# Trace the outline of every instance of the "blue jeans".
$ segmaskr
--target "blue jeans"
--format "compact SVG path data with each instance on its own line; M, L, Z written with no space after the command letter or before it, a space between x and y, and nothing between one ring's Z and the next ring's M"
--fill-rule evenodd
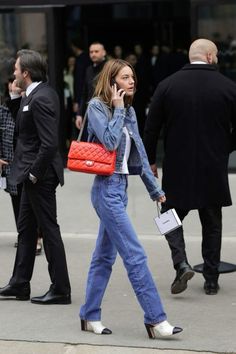
M92 203L100 219L100 226L97 240L95 250L93 254L88 275L85 304L80 308L80 318L92 321L99 321L101 318L101 302L112 271L112 267L116 259L117 251L123 260L128 276L138 300L144 312L144 322L152 324L163 321L167 318L162 306L161 300L147 264L147 258L127 215L126 211L127 201L127 175L114 174L110 177L96 176L92 189Z

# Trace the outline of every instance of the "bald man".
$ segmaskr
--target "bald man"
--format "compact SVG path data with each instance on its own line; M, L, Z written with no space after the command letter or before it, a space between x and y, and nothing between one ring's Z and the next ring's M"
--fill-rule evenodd
M218 61L216 45L212 41L205 39L198 39L191 44L189 51L190 64L185 65L181 70L162 81L158 86L153 96L145 127L144 142L152 169L154 174L157 175L156 157L156 150L162 128L164 133L164 150L162 186L166 194L167 200L162 206L162 212L174 207L182 221L191 210L197 209L202 227L202 247L204 286L205 293L209 295L217 294L219 287L218 283L222 232L222 207L232 205L229 187L227 166L230 152L236 149L236 84L218 72L216 65ZM194 272L188 261L185 246L183 228L182 227L165 235L171 251L173 265L176 271L176 276L171 286L172 295L183 292L187 287L188 281L194 276Z

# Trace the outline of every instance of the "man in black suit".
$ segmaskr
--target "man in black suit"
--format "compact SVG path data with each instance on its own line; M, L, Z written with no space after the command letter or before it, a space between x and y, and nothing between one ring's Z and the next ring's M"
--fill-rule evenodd
M158 86L154 94L146 123L144 141L149 159L153 172L157 176L156 155L156 148L161 129L164 128L164 151L162 187L166 194L167 200L161 209L165 211L174 206L181 220L193 209L197 208L202 226L202 256L204 261L203 270L203 275L205 279L204 287L205 293L211 295L217 293L219 288L218 284L222 231L222 207L232 205L228 180L228 163L229 153L236 148L236 86L234 82L225 77L217 71L215 64L217 64L217 46L212 42L205 39L198 39L191 44L189 52L190 64L185 65L181 70L162 81ZM165 235L171 250L173 263L176 273L176 277L171 287L171 293L176 294L180 293L187 288L187 282L193 277L194 273L188 262L185 247L183 228L182 227Z
M16 85L26 92L26 96L21 101L16 121L17 141L10 177L10 181L16 185L23 183L20 211L17 224L19 238L13 273L8 285L0 289L0 295L6 297L14 297L20 300L28 300L30 296L30 281L32 276L35 258L35 252L37 240L37 225L41 228L44 238L44 245L50 277L52 284L49 290L45 295L31 298L31 303L46 304L71 304L70 285L64 247L57 221L56 208L56 188L59 183L63 186L63 165L58 149L59 100L57 94L46 82L46 62L39 53L31 50L20 50L17 54L17 58L14 72Z

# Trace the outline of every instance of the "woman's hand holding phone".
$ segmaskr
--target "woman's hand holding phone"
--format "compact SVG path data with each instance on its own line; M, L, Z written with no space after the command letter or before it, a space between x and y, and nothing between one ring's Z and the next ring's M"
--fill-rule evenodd
M112 90L112 103L115 108L124 108L124 101L125 91L123 89L119 88L116 82L115 81L111 88Z

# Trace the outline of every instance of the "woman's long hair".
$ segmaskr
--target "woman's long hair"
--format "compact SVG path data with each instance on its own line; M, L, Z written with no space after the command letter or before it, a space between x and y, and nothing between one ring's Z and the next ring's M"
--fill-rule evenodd
M134 77L134 86L136 90L137 80L137 78L134 69L131 64L121 59L109 59L105 64L97 79L97 83L95 89L93 97L98 97L106 104L111 108L112 108L112 90L111 88L113 84L112 80L113 81L120 70L126 66L130 67L133 73ZM132 104L133 96L126 96L125 94L124 100L125 106L131 105Z

